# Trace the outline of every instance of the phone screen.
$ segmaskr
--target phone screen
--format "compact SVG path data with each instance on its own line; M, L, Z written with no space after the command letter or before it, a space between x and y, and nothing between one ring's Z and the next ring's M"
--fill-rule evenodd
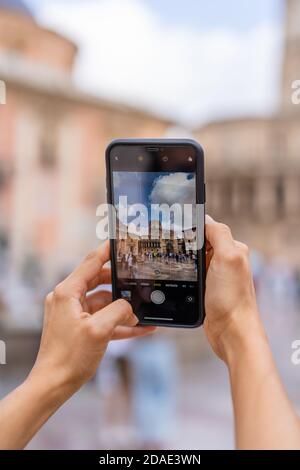
M199 275L201 275L201 264L199 258L201 252L197 243L197 230L196 197L198 172L196 151L192 146L180 147L149 148L141 146L117 146L112 149L110 157L112 201L116 210L116 217L114 239L115 287L116 297L125 299L131 303L135 313L143 324L186 325L193 325L199 321Z

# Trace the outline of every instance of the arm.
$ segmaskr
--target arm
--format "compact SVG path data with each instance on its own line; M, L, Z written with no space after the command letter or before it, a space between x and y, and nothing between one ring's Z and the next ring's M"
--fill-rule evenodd
M87 381L94 375L111 339L121 339L139 336L152 332L155 328L136 326L137 320L128 301L121 300L111 303L111 293L104 291L87 296L87 292L102 284L110 283L110 271L102 266L109 258L109 245L105 244L100 250L89 254L79 267L46 298L43 332L40 348L36 362L29 376L23 384L0 402L0 449L16 449L23 448L51 415Z
M214 351L226 364L229 370L235 419L236 441L237 449L300 449L300 422L288 398L278 375L263 327L258 312L248 257L248 248L243 244L233 240L230 230L227 226L217 223L208 216L206 222L207 255L206 310L205 330L209 341Z

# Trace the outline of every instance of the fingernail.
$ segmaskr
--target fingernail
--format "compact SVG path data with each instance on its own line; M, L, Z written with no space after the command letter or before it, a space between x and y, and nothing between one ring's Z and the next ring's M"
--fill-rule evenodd
M131 323L134 327L139 321L138 317L134 314L132 314L130 320L130 322L133 322Z
M205 217L205 221L207 224L211 224L216 222L210 215L206 214Z

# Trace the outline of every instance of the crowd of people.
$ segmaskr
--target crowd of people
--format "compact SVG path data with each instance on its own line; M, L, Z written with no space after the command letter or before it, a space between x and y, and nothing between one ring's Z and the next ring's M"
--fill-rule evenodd
M124 253L120 253L118 258L121 265L123 269L129 269L130 272L135 265L139 263L150 262L159 262L164 264L177 263L193 264L197 265L197 255L193 251L185 252L171 252L153 251L145 251L138 255L136 255L130 252Z

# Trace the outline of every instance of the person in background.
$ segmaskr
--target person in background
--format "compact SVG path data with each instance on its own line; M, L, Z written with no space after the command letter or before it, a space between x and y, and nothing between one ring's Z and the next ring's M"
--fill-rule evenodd
M165 334L161 333L154 335L148 335L147 338L140 338L134 341L129 353L132 374L131 387L131 402L133 421L137 436L138 444L141 449L164 449L170 441L175 431L177 422L176 407L178 385L177 376L177 357L174 342Z
M230 379L235 421L236 445L238 449L300 449L300 421L287 396L277 371L258 311L249 260L248 249L244 244L234 240L229 227L206 217L206 263L207 269L205 303L206 315L204 327L209 342L214 352L227 366ZM123 299L111 303L110 293L97 293L87 297L87 292L102 284L108 284L111 272L102 267L109 258L109 248L107 244L99 250L89 255L78 268L47 297L45 308L45 317L40 349L35 365L25 382L0 402L0 449L16 449L24 447L50 416L73 394L94 375L110 340L140 336L152 332L154 328L136 326L137 320L129 303Z
M131 382L132 370L130 358L130 352L135 342L130 340L125 340L121 341L114 341L109 344L105 355L96 375L96 385L100 393L100 407L102 419L101 418L99 433L99 443L101 448L120 449L128 449L135 445L136 437L131 418L132 396L132 389Z

